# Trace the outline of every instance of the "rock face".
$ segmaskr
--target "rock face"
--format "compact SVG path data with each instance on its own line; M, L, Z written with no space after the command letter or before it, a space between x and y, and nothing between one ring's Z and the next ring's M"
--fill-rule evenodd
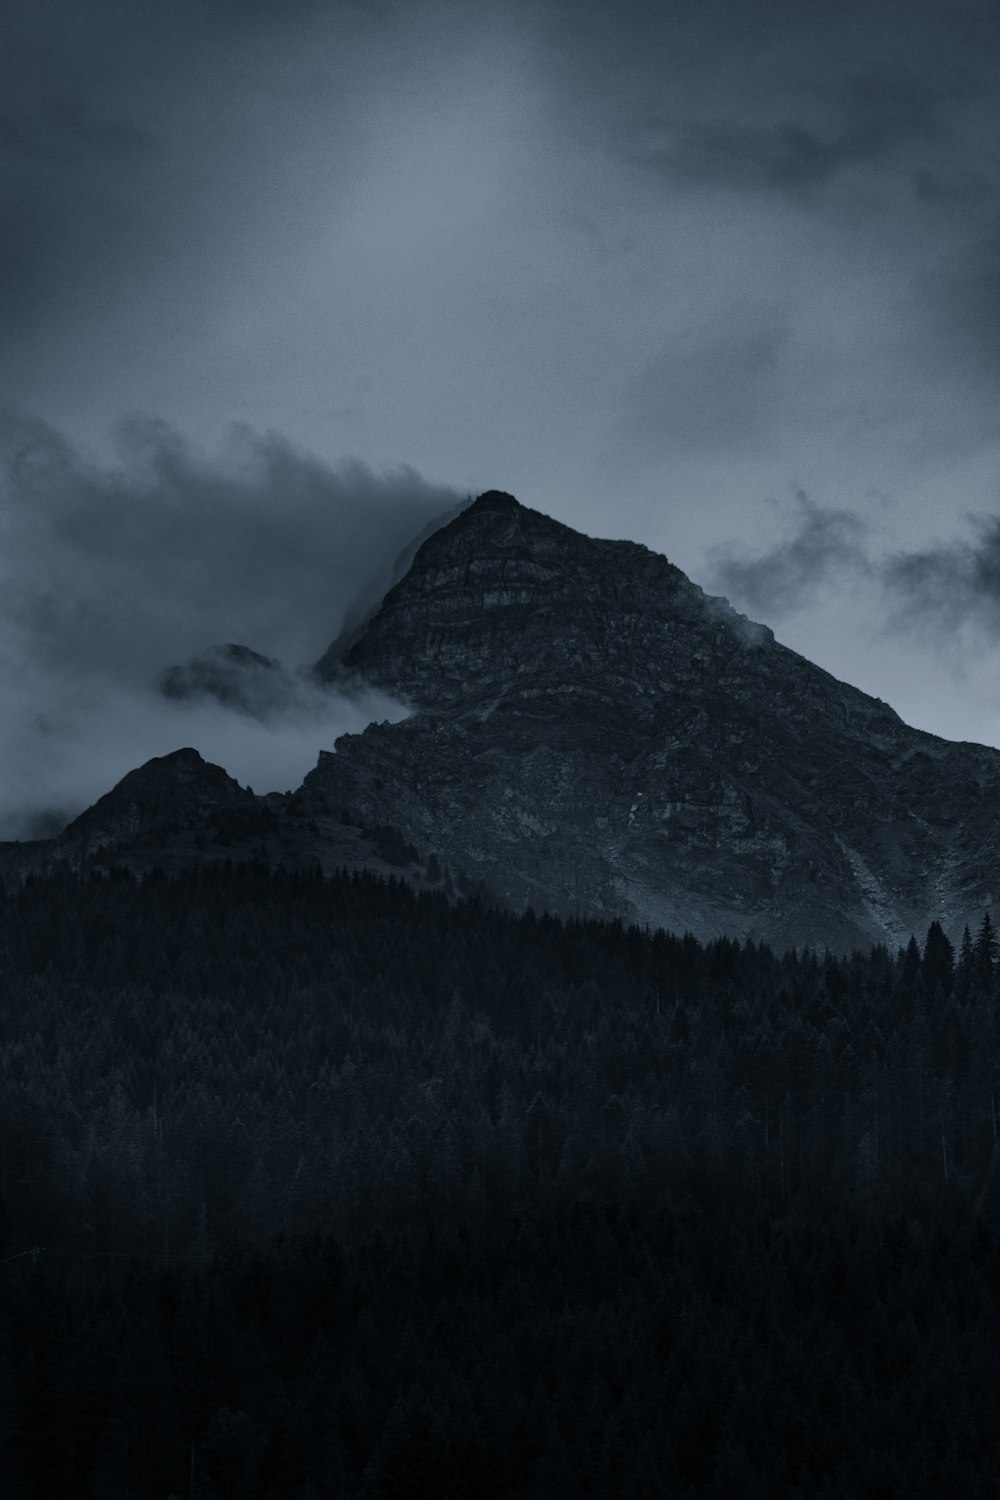
M257 859L284 866L367 869L383 876L403 876L417 884L437 882L424 880L426 859L395 828L343 816L342 810L306 808L302 793L274 793L258 797L190 747L151 760L130 773L55 838L18 843L0 843L0 879L16 882L33 873L44 873L64 866L121 865L140 873L155 868L171 871L215 861Z
M150 761L125 776L113 789L71 823L54 843L82 861L106 849L127 849L138 845L158 846L176 831L214 838L243 839L266 832L270 821L263 800L242 787L219 766L207 762L190 746Z
M325 680L372 685L411 705L410 718L340 738L296 793L257 798L189 748L157 759L131 774L55 839L0 847L0 873L12 878L59 863L121 860L137 868L230 857L367 868L431 885L453 877L460 890L481 887L512 906L631 920L712 938L718 934L838 948L905 940L937 918L954 935L975 924L1000 890L1000 751L948 742L906 726L886 704L844 684L776 642L771 632L704 593L667 560L634 543L591 540L498 492L489 492L424 541L378 610L346 629L314 670ZM268 676L271 664L255 658L248 666Z
M184 748L153 759L127 774L120 782L52 839L20 843L0 843L0 878L17 880L33 872L44 872L62 866L121 863L138 870L156 865L169 869L209 859L253 856L278 837L285 798L257 798L218 766L206 762L194 748Z
M952 931L976 922L1000 885L1000 752L948 742L906 726L889 706L835 679L693 584L667 560L633 543L592 540L494 490L425 541L360 638L321 661L321 672L363 679L413 705L410 719L341 738L305 781L306 805L346 805L368 823L389 825L513 905L630 919L709 936L749 935L781 945L897 943L938 917Z

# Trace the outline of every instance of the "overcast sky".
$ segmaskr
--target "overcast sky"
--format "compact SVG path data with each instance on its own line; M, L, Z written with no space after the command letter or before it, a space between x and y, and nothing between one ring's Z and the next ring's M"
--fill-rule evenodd
M645 541L823 665L892 703L909 721L948 736L1000 743L1000 21L995 3L852 0L594 4L594 0L342 0L7 0L0 23L0 359L6 754L32 777L40 717L61 767L58 797L72 803L74 753L97 786L109 751L92 729L104 682L141 724L137 684L198 648L234 638L293 663L316 658L336 631L358 579L375 575L406 537L467 493L497 486L585 531ZM117 739L121 758L171 749L159 720ZM67 718L67 698L85 678L93 695Z

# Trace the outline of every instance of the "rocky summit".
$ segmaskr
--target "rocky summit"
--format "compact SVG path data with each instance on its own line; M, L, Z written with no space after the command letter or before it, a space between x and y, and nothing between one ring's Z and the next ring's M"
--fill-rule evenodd
M906 726L888 705L848 686L775 641L772 633L704 592L664 558L632 542L592 540L499 492L488 492L424 543L363 634L341 658L324 657L323 671L364 679L413 705L410 719L341 738L305 781L306 800L348 805L366 822L387 822L514 906L629 919L708 937L722 933L784 944L895 944L937 917L953 932L978 921L1000 883L1000 752L948 742Z
M937 918L953 935L978 922L1000 887L1000 751L949 742L906 726L888 705L848 686L775 641L772 633L704 592L664 558L633 542L594 540L493 490L424 540L378 610L337 640L315 669L327 681L378 687L411 707L410 717L340 738L293 795L257 798L188 750L136 771L57 839L6 852L7 869L110 855L148 863L244 856L394 870L416 881L484 891L511 907L621 919L681 931L842 949L905 940Z

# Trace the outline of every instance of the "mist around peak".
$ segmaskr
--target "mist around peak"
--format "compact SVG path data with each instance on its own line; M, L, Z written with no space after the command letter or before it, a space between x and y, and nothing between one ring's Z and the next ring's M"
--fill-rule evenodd
M20 412L0 412L0 495L4 530L0 579L0 839L50 837L136 765L188 743L258 792L293 788L339 735L408 711L384 695L319 682L301 663L316 660L358 598L358 580L383 577L412 538L453 513L463 496L404 467L379 474L351 460L334 467L274 434L237 428L212 451L200 450L168 425L143 417L119 427L113 462L94 460L49 426ZM238 651L212 643L252 641Z

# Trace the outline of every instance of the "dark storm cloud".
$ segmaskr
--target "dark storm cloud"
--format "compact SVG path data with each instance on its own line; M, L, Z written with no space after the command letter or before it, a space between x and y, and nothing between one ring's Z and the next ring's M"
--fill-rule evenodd
M863 573L851 497L884 488L901 500L886 527L927 524L941 482L970 509L989 509L987 447L1000 425L997 232L1000 198L997 8L971 0L845 0L813 5L784 0L674 0L667 6L550 0L419 0L413 5L296 0L9 0L0 60L0 391L85 441L98 442L124 410L142 406L209 440L237 417L288 433L327 458L356 452L378 470L401 459L478 484L500 481L567 521L603 530L609 494L623 497L615 528L683 558L743 532L728 576L762 614ZM94 652L107 654L107 680L128 685L233 639L294 661L318 655L337 628L336 608L323 613L322 637L304 643L259 564L266 550L317 606L323 589L290 532L329 539L263 439L215 460L148 428L113 463L91 464L49 437L34 532L21 505L13 541L30 564L8 596L8 655L89 673ZM755 556L758 504L792 473L829 502L834 520L813 508L765 559ZM70 504L52 502L61 463ZM118 615L135 621L132 635L110 628ZM346 477L334 460L316 484Z
M266 722L293 716L303 698L314 699L317 684L311 672L291 671L278 662L237 643L228 643L210 649L186 662L166 669L160 678L160 690L166 697L177 700L202 699L213 700L242 714Z
M0 221L4 226L0 257L0 329L7 320L16 326L29 316L46 314L48 300L80 276L75 256L112 256L117 242L134 240L117 204L124 184L149 182L156 169L157 144L151 132L133 121L108 116L65 84L54 93L6 91L6 107L0 115Z
M274 42L276 54L317 16L335 17L337 12L377 18L382 8L358 0L170 0L134 0L127 8L111 0L76 7L65 0L11 0L5 4L0 62L0 335L32 333L96 288L112 288L123 279L153 270L169 287L176 259L205 233L201 218L211 221L213 197L228 190L242 123L252 154L253 82L241 96L243 74L266 70L260 59ZM218 118L207 118L198 80L211 79ZM318 69L303 58L299 72L302 91L314 86ZM191 150L189 115L204 120L200 149Z
M854 511L821 506L798 490L796 512L785 537L761 554L745 556L732 544L715 549L711 562L711 583L739 605L770 621L810 607L831 583L841 587L866 586L874 609L888 633L919 634L947 654L960 634L970 628L995 640L1000 624L1000 515L965 518L970 535L932 546L872 555L867 522Z
M285 659L289 668L315 660L336 634L349 607L389 577L394 559L416 533L453 513L460 496L403 468L380 476L357 462L333 467L273 436L238 431L221 455L200 454L162 423L135 420L121 429L117 464L90 462L47 425L8 413L0 424L0 757L0 837L22 836L42 815L52 821L78 812L135 764L190 742L260 790L295 785L337 734L402 711L385 698L323 689L306 674L274 664L251 672L265 658L217 651L233 640ZM179 663L172 698L160 693L163 670ZM220 671L235 667L230 693L218 692Z
M1000 625L1000 516L972 518L973 538L915 551L897 553L886 560L881 570L895 629L925 631L933 637L945 632L957 632L969 626L986 631L993 640Z
M644 453L762 454L781 446L801 473L804 454L857 414L861 454L878 427L883 454L890 443L911 468L971 451L1000 430L996 233L1000 215L1000 113L995 82L1000 54L1000 23L992 7L928 3L820 6L755 3L736 9L710 2L700 7L628 8L623 41L595 5L588 7L589 45L575 53L567 26L562 74L575 119L629 170L635 193L661 193L663 260L697 224L705 243L701 265L685 250L675 294L688 322L704 310L701 349L683 348L675 316L664 353L625 389ZM723 297L755 295L780 311L779 323L727 338L713 327Z
M7 580L0 612L28 633L33 651L64 666L91 664L126 675L165 665L189 649L233 638L293 660L321 652L340 626L343 615L369 580L433 519L453 511L461 496L406 469L378 476L358 462L334 467L272 435L236 429L227 451L216 458L199 453L165 424L142 418L122 425L118 435L119 462L107 467L86 461L63 437L42 423L8 415L0 427L0 487L5 511Z
M137 186L150 192L157 162L157 142L144 121L129 116L123 98L135 73L134 39L101 25L101 10L91 16L92 35L76 36L78 22L54 5L5 7L4 45L0 51L0 210L0 330L19 331L46 318L65 295L100 272L101 262L115 263L117 244L134 250L137 240L125 206ZM67 21L65 35L58 22Z
M871 568L865 549L866 524L861 517L851 510L823 507L801 490L796 492L796 517L790 534L764 553L749 557L740 555L732 545L717 551L714 558L713 585L739 604L772 621L810 604L821 589L835 581L867 575Z
M786 118L760 125L727 120L680 124L657 118L649 123L646 148L637 155L674 182L748 190L771 190L794 197L823 186L849 167L875 162L906 140L929 137L935 127L933 90L925 81L903 77L872 76L854 79L835 102L835 120L824 129Z

